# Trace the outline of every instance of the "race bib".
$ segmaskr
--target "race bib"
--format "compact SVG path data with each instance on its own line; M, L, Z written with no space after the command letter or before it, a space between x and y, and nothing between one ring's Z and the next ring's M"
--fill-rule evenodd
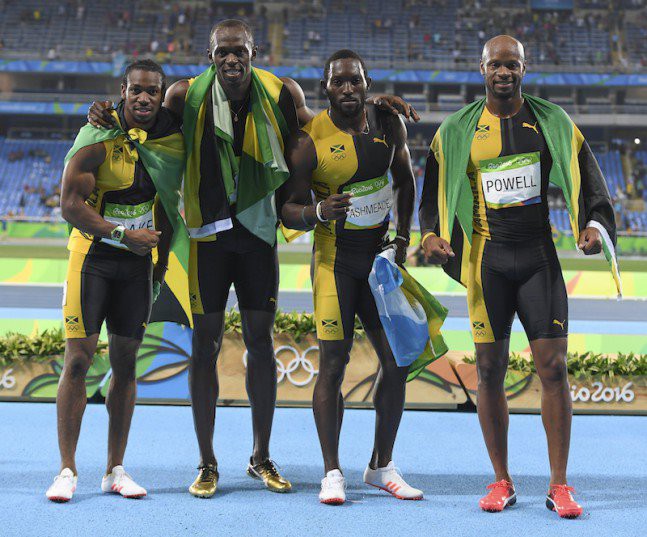
M534 152L489 159L480 161L483 194L487 207L491 209L497 209L541 203L541 175L540 152Z
M138 205L126 205L106 203L103 215L104 219L116 225L123 225L127 230L144 229L154 230L153 217L153 209L154 199ZM102 238L101 241L118 248L126 249L127 247L123 244L110 239Z
M376 227L382 224L388 216L393 203L393 197L392 188L387 176L382 176L370 180L354 183L345 187L343 193L353 193L351 200L352 206L347 214L344 229L362 229Z

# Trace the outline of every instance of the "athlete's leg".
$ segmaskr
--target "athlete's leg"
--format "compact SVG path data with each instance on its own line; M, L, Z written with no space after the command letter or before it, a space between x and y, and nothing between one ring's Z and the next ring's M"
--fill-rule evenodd
M141 343L140 339L120 336L112 334L109 337L109 349L112 374L106 398L106 405L109 416L108 449L108 455L106 475L110 473L115 466L123 465L123 461L136 400L136 356Z
M325 465L325 473L340 468L338 448L344 409L344 402L341 388L346 367L349 361L353 340L355 317L361 282L352 276L354 266L357 262L357 255L339 250L334 241L320 240L315 246L311 270L313 286L316 325L320 354L319 363L319 371L313 395L313 410Z
M352 337L337 341L319 340L320 355L319 364L319 370L313 396L313 410L325 466L325 473L340 468L338 452L341 421L343 414L343 397L341 393L341 388L353 341Z
M241 247L235 256L234 285L241 313L243 339L247 349L246 386L251 408L254 440L252 459L252 464L257 465L269 458L269 445L277 391L276 361L274 353L273 332L278 295L279 269L277 249L268 245L242 228L238 231Z
M362 288L358 302L358 314L366 331L367 336L376 351L380 364L373 398L376 416L374 447L369 466L373 469L386 467L391 461L393 448L404 408L406 385L408 367L398 367L381 324L373 296L367 283Z
M374 447L370 464L373 469L386 467L392 459L392 452L404 408L407 375L408 367L398 367L396 363L383 330L371 331L365 333L373 345L380 361L380 366L373 399L376 413L376 421Z
M538 339L530 342L532 352L538 375L542 384L542 394L541 405L542 419L547 437L551 475L550 484L567 484L566 473L570 442L572 411L572 405L566 364L567 348L567 337L557 339Z
M275 311L263 311L241 310L243 339L247 349L246 387L251 406L254 440L252 460L253 464L257 464L269 458L269 444L276 399L277 383L277 373L272 334L275 317Z
M81 424L87 401L85 379L96 349L99 335L98 333L85 338L67 339L64 358L64 364L59 383L56 402L57 410L57 418L58 439L61 458L61 469L70 468L76 476L75 453L80 432Z
M469 312L476 352L476 361L478 377L477 410L484 439L495 473L495 481L504 480L511 481L508 471L507 454L508 409L504 386L504 381L508 363L509 336L516 306L515 285L510 279L514 268L514 257L505 246L487 241L480 236L474 235L469 267L468 298Z
M57 393L57 422L59 446L61 457L61 469L70 468L76 475L75 453L80 431L81 423L87 401L85 378L96 350L99 333L108 309L109 281L105 276L110 273L110 267L102 257L89 254L71 251L68 264L63 302L63 313L65 321L66 344L63 367Z
M503 479L512 482L508 471L508 430L509 418L507 401L504 386L504 381L508 363L509 338L491 343L475 343L478 380L477 411L484 439L495 474L495 482Z
M219 391L219 386L217 370L217 358L221 348L224 329L224 311L219 312L193 316L194 324L192 343L192 353L189 369L189 383L194 423L201 459L201 464L215 464L216 460L213 448L213 441L216 407Z
M538 375L542 384L542 418L547 436L551 474L551 484L565 484L571 429L572 407L566 364L567 354L568 316L568 298L559 261L552 240L549 238L537 243L530 254L523 257L529 261L527 279L519 286L517 299L520 319L527 333Z
M189 272L189 280L194 326L192 341L192 352L189 368L189 385L194 423L201 459L201 465L217 464L213 448L216 407L219 391L217 367L217 358L221 348L224 331L224 313L230 288L233 282L233 272L235 268L235 255L229 248L229 242L219 239L213 242L192 242L190 251Z
M136 365L137 353L142 341L152 305L152 262L150 256L142 258L128 253L119 264L115 280L111 282L106 322L109 336L109 354L112 373L106 401L109 417L108 457L106 475L110 474L116 466L122 466L136 398Z

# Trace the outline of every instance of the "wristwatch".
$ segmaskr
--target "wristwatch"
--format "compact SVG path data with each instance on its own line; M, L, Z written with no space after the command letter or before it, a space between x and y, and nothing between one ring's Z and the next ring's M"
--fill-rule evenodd
M126 228L122 225L117 225L111 232L110 236L111 240L121 243L125 235L125 232Z

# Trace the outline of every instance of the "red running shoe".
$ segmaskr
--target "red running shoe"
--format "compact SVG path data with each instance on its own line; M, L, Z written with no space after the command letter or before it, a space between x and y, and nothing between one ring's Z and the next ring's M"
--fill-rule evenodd
M508 506L513 506L516 502L516 493L512 483L504 479L487 486L487 489L491 491L479 501L479 507L483 510L489 512L500 512Z
M578 517L582 514L583 509L573 498L571 494L575 492L574 488L565 484L558 484L556 485L550 485L550 489L546 501L546 507L550 510L555 511L560 517L572 519Z

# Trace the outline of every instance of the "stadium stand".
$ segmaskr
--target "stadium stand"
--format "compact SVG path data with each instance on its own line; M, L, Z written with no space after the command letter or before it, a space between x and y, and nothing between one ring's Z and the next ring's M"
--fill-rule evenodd
M60 182L64 158L71 145L69 141L35 140L17 140L0 137L0 215L7 216L44 217L57 215L59 210Z
M60 195L59 183L63 167L63 160L71 144L69 140L25 140L0 137L0 217L45 217L58 216L58 195ZM606 179L612 196L616 201L618 192L626 192L627 188L622 167L620 150L614 149L607 152L594 151ZM622 229L634 231L647 231L647 214L643 211L626 211L621 204L616 204L619 221L623 223ZM418 202L422 188L426 158L426 151L423 147L412 150L412 160L417 186ZM571 231L566 210L562 207L551 208L551 221L557 230L567 232ZM645 181L645 173L638 179L632 179L639 187L634 189L647 196L647 184L642 186ZM647 170L647 151L639 151L634 154L636 158ZM414 218L417 227L417 213Z
M106 59L115 54L147 55L189 63L203 57L210 28L215 21L234 16L247 19L253 25L262 56L277 64L319 65L333 50L350 47L375 64L398 67L406 63L456 67L473 65L485 40L498 33L511 33L526 43L529 62L545 66L613 66L617 69L647 68L647 53L644 45L647 29L647 11L643 0L624 0L622 17L615 3L578 0L573 11L532 11L530 1L487 0L323 0L316 2L299 0L280 13L269 11L270 2L232 4L206 1L180 2L145 0L98 2L23 0L2 0L0 4L1 53L18 52L51 60L78 57Z

